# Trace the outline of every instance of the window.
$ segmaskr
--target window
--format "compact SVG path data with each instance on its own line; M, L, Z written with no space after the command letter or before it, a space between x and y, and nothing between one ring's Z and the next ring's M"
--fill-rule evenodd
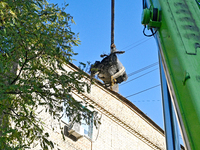
M87 112L79 112L80 117L81 115L81 119L80 123L76 122L73 122L74 119L72 119L78 116L75 114L70 118L65 115L62 118L62 120L67 126L66 132L68 132L67 135L73 135L76 139L74 140L77 140L83 136L85 136L91 139L92 139L93 123L93 115L92 112L83 106L81 107L85 109L83 110L87 110ZM86 116L88 112L92 115L89 115L92 117L87 118ZM85 116L87 120L87 122L84 118Z

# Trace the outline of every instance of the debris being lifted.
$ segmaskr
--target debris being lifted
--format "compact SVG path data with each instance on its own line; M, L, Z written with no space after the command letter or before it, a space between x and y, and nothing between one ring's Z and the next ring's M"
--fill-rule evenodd
M92 79L97 73L98 75L98 77L103 81L106 86L106 87L110 87L113 90L117 92L118 92L118 86L117 84L127 80L128 77L125 71L125 69L121 62L118 60L117 55L118 54L122 54L125 52L123 51L117 51L114 42L114 0L112 0L111 11L111 53L108 55L104 54L100 56L104 58L103 59L102 61L97 61L92 65L90 71L91 71L91 75ZM115 89L113 89L113 86L115 86Z
M113 84L117 84L127 80L128 77L125 71L125 67L122 64L117 57L117 54L122 54L125 52L123 51L116 51L115 45L113 45L113 49L112 52L108 55L101 55L101 57L104 57L102 61L96 61L91 67L91 77L94 77L97 73L98 75L98 77L105 83L106 87L111 87L111 88L115 85Z

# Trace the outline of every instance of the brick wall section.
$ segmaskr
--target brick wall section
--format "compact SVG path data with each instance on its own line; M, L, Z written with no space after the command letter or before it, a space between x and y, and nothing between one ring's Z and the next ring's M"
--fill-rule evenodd
M147 145L147 144L140 140L135 136L121 126L114 122L109 118L105 116L103 116L102 121L102 126L101 124L99 135L97 141L93 142L92 148L95 150L153 150L153 148Z
M142 137L151 142L156 146L161 149L165 149L165 139L163 134L160 130L155 127L145 118L139 113L132 108L121 100L118 97L97 85L92 85L92 89L90 94L86 94L88 98L94 100L97 104L103 108L111 114L112 114L111 119L113 116L117 117L112 120L119 120L125 124L124 128L130 127L131 128L137 133L139 133Z
M44 110L40 114L41 118L45 119L46 126L45 130L50 133L50 138L55 144L55 149L66 150L147 150L160 149L165 150L165 140L163 132L153 121L144 114L135 106L128 101L128 100L116 93L104 88L100 83L95 83L91 89L91 93L86 93L78 94L74 91L75 97L80 100L84 98L87 101L94 106L97 111L102 115L101 124L99 128L93 130L93 139L91 140L86 137L81 138L75 142L66 136L66 141L63 141L60 131L58 123L53 120ZM72 65L65 69L72 70L77 69ZM39 150L41 146L37 145L36 147L32 148L32 150ZM51 130L51 126L55 126L55 131ZM64 126L63 122L61 126Z

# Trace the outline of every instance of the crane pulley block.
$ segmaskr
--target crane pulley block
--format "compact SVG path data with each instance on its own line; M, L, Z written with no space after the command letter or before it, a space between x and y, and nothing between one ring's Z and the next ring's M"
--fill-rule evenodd
M142 19L141 23L146 26L147 24L148 29L153 28L159 28L161 25L160 16L160 12L158 8L154 8L153 6L150 6L150 8L147 8L143 9L142 15Z

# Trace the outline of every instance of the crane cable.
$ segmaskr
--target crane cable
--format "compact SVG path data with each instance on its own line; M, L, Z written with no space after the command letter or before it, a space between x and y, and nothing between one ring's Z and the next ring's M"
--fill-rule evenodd
M115 0L112 0L111 5L111 53L115 51L116 49L116 47L114 43L114 22L115 8Z

